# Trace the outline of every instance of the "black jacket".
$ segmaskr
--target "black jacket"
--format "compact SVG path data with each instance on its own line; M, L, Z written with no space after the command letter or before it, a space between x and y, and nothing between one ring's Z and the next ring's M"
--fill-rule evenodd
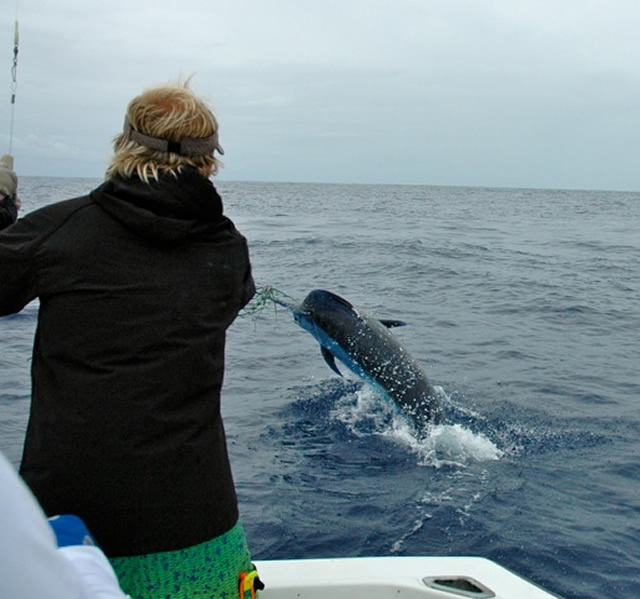
M109 557L172 550L196 544L228 531L238 521L237 505L220 412L220 391L223 380L225 331L255 292L246 241L222 212L222 203L212 183L190 169L176 179L170 176L149 185L137 179L111 179L86 196L54 204L25 216L0 234L0 316L18 311L36 297L40 302L32 365L32 405L20 472L48 514L73 513L83 517Z
M16 221L18 212L16 205L12 197L6 196L3 199L0 195L0 231Z

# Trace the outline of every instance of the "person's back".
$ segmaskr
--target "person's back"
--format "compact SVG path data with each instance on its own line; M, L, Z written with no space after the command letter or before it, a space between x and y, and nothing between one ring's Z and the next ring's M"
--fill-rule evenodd
M0 235L0 314L16 312L36 296L41 302L32 365L33 388L32 407L20 472L48 514L76 513L85 521L118 572L125 590L138 597L161 597L170 583L177 598L204 583L184 568L173 581L154 580L162 560L183 569L180 555L190 548L201 547L195 563L208 562L211 541L230 534L241 547L234 557L240 570L251 568L240 523L220 412L220 390L223 382L225 331L254 292L246 241L222 213L222 203L207 175L216 171L217 123L208 109L186 88L170 86L149 91L131 102L125 132L117 138L107 181L89 195L49 206L24 217ZM147 595L135 584L144 576L154 581Z

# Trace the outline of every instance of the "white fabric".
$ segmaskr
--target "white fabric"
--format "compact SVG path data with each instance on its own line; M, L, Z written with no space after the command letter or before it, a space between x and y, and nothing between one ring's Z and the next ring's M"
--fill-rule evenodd
M76 546L58 549L53 531L47 522L45 515L32 494L19 477L4 455L0 452L0 599L123 599L127 597L119 588L114 572L105 556L98 548L89 546Z
M95 599L120 599L126 597L120 590L117 578L108 560L104 554L98 547L86 545L75 545L59 548L58 551L64 558L70 562L86 591L84 597Z

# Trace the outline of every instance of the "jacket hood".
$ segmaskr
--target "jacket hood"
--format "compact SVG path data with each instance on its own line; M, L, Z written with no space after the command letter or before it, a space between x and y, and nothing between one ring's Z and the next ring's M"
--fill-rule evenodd
M90 194L92 199L102 208L121 224L141 237L158 242L173 242L188 238L205 236L216 229L223 217L222 201L211 181L205 178L194 169L188 167L176 177L170 174L161 175L158 181L152 180L148 183L136 177L124 178L117 176L108 180Z

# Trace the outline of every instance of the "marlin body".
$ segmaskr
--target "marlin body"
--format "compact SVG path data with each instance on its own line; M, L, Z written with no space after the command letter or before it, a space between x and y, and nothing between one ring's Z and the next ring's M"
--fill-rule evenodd
M338 375L342 375L335 362L336 358L400 409L413 423L419 432L424 430L428 424L442 422L444 418L442 406L437 393L418 364L401 345L389 329L406 323L394 320L376 320L365 315L340 296L325 290L313 290L300 305L278 298L272 298L274 302L285 307L291 312L296 323L311 334L320 344L322 354L326 362Z

